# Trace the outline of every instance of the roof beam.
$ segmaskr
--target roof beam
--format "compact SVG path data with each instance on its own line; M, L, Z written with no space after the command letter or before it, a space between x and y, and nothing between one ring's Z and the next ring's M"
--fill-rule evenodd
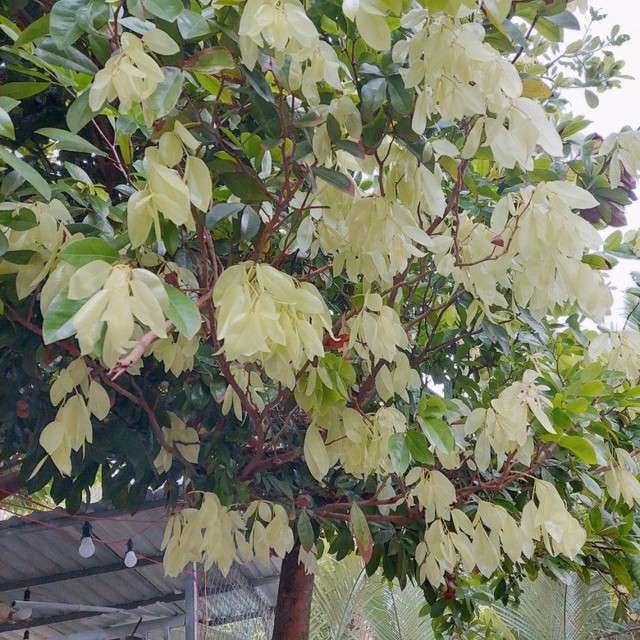
M104 615L103 613L89 612L73 612L68 613L30 619L18 622L14 624L8 623L0 624L0 633L50 625L58 623ZM152 605L158 603L172 603L179 602L184 600L184 593L172 593L136 601L111 605L115 608L119 609L134 610L138 608Z
M0 593L11 591L18 590L81 578L106 574L121 571L131 571L131 569L125 567L122 561L109 564L57 573L58 574L44 575L23 579L4 582L0 582ZM158 555L147 558L140 558L137 563L135 569L157 563L162 562L162 556Z
M55 515L45 512L41 514L32 514L28 520L15 516L0 523L0 539L10 536L20 535L51 526L66 526L78 528L83 524L80 520L84 517L90 520L98 520L122 517L123 511L111 507L101 506L93 510L89 507L80 510L73 515ZM136 514L155 509L166 509L167 505L166 500L155 500L141 504ZM136 517L132 516L132 520L134 523ZM96 503L100 505L105 503Z

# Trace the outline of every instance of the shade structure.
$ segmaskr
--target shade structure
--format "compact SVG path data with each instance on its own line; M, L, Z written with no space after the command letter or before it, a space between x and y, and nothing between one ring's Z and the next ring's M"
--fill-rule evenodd
M164 499L149 499L135 515L124 514L103 503L88 505L72 517L61 509L0 521L0 639L21 640L27 628L31 640L49 640L68 638L75 640L111 639L131 637L155 639L204 637L203 628L209 628L208 637L224 640L269 637L277 594L279 566L274 558L267 567L254 564L233 567L226 578L213 568L207 572L193 564L175 578L165 577L160 547L168 515ZM96 549L91 557L83 558L78 554L82 524L90 521ZM129 569L123 564L129 538L134 540L138 563Z

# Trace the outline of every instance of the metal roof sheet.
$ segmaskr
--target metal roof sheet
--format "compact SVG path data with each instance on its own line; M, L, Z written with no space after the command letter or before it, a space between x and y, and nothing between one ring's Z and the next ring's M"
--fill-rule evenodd
M169 578L164 575L160 547L167 516L163 502L147 502L139 512L132 516L120 513L100 503L85 508L84 512L70 516L63 509L0 521L0 639L22 640L25 628L30 628L30 640L49 640L95 629L183 615L185 610L185 577ZM279 564L274 558L268 567L253 564L233 568L226 580L213 568L206 576L198 569L200 617L216 624L248 617L264 615L264 611L275 606ZM84 611L34 610L29 621L17 620L10 602L24 599L25 588L30 588L30 600L99 606L109 606L128 611L100 614ZM91 523L96 549L92 558L80 558L78 551L82 525L86 519ZM128 538L133 540L139 561L136 567L127 569L123 562Z

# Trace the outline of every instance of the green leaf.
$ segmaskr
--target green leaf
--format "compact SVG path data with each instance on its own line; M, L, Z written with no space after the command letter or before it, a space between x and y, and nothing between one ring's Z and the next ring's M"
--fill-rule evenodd
M13 46L21 47L49 34L49 28L50 14L46 13L30 24L20 35L15 42Z
M593 465L597 464L597 457L594 447L584 438L577 436L563 436L558 441L559 446L569 450L580 459L588 464Z
M404 83L400 75L392 75L388 80L388 91L392 106L401 115L407 115L412 113L415 95L415 91L405 88Z
M545 38L552 42L562 42L562 28L549 21L548 18L540 18L535 24L535 29Z
M555 15L546 16L546 20L547 20L560 27L575 30L580 30L581 26L579 21L575 15L570 11L566 10L562 12Z
M617 584L625 587L629 593L632 593L634 589L633 585L633 581L627 569L619 558L613 554L608 552L603 552L602 554L612 576Z
M4 147L0 147L0 158L4 163L8 165L23 177L27 181L47 200L51 200L51 187L34 168L29 165L24 161L11 153Z
M163 71L165 78L158 86L150 98L151 103L157 113L157 117L162 117L171 111L175 106L180 96L182 89L182 74L179 69L172 67L163 67Z
M275 99L270 85L263 74L253 71L248 70L245 66L241 67L242 72L251 88L264 100L271 103L275 103Z
M35 252L31 250L18 250L14 251L8 251L3 254L3 259L14 264L21 265L25 265L29 263Z
M597 107L599 103L599 99L597 95L592 91L588 89L585 89L585 99L589 107L593 108Z
M37 226L38 222L32 210L25 208L19 210L16 216L13 211L0 211L0 225L19 231L23 231Z
M351 503L350 520L350 525L352 533L356 541L359 553L366 563L370 561L373 550L373 541L369 527L364 514L356 502Z
M36 57L51 65L61 67L92 76L96 74L98 70L95 64L86 56L75 48L69 46L62 49L56 46L51 38L44 38L38 42L38 46L34 52Z
M415 461L424 464L432 464L434 461L434 457L429 448L428 442L423 434L413 430L408 430L405 435L405 441L407 449Z
M360 159L365 159L365 154L363 149L361 145L353 141L349 140L338 140L335 144L336 147L341 149Z
M6 83L0 86L0 96L7 96L19 100L31 97L40 93L49 88L51 83L47 82L29 82L14 82Z
M371 111L377 111L382 105L386 97L387 83L386 79L382 78L373 78L362 87L361 92L362 105L364 109Z
M433 417L426 417L418 416L418 421L425 435L432 445L445 453L452 453L455 443L451 429L447 423L440 419Z
M44 136L56 141L58 147L62 150L83 153L87 153L99 156L107 156L107 154L80 136L65 130L56 128L43 128L36 131L37 134Z
M89 105L89 91L85 91L72 102L67 110L66 117L67 126L71 132L76 134L83 128L84 128L93 117L94 113Z
M315 538L311 522L306 510L302 509L298 517L297 524L297 529L298 537L303 548L308 552L312 549Z
M174 22L185 9L183 3L179 0L145 0L144 5L144 9L151 14L168 22Z
M260 229L261 222L260 218L253 208L246 206L243 212L240 221L240 231L242 239L247 240L253 239L258 233Z
M197 55L191 57L187 62L186 67L202 73L216 74L223 70L232 69L235 67L235 62L233 57L229 51L223 47L210 47L197 53Z
M224 220L243 210L246 205L242 203L221 203L213 206L207 213L205 219L205 227L210 230L214 229L219 224Z
M177 25L181 35L184 40L201 39L209 34L211 29L206 19L199 13L189 10L183 10L177 18Z
M315 176L323 180L343 192L351 196L355 196L355 187L353 182L350 177L335 170L324 167L313 167L312 171Z
M99 238L87 238L74 241L63 247L57 256L62 260L69 263L78 268L96 260L102 260L111 264L119 259L119 255L116 249L106 241Z
M13 140L15 139L15 133L12 121L8 113L4 109L0 108L0 135Z
M4 233L0 232L0 257L4 256L8 250L9 246L8 241Z
M410 463L410 454L408 449L405 445L405 433L394 433L389 438L388 444L390 457L394 471L399 475L404 474Z
M89 0L58 0L52 7L50 15L50 34L55 44L61 48L71 45L83 34L84 30L79 19L78 19L81 12L86 9Z
M164 284L165 290L169 298L169 307L166 312L166 316L175 326L178 332L188 337L192 337L199 331L201 324L201 319L200 312L194 302L183 293L169 284Z
M73 316L81 309L85 302L81 300L69 300L67 296L69 289L65 289L55 297L48 308L44 318L43 327L43 340L46 345L72 336L77 332L72 322Z

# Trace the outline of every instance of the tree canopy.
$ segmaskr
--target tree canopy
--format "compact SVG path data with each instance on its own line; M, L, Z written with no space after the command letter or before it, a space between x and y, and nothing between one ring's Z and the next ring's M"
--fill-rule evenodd
M164 540L166 572L176 575L191 560L228 570L231 563L295 554L312 571L318 555L360 553L370 573L421 585L437 631L456 633L477 618L482 598L514 599L524 576L576 574L587 583L597 573L616 589L620 616L640 574L637 514L640 492L635 456L640 445L640 332L600 326L613 302L607 272L619 257L634 257L640 246L636 232L614 232L603 242L596 228L622 225L640 167L640 134L633 130L584 135L589 120L571 113L566 94L584 89L590 103L623 78L614 48L626 40L617 27L604 39L580 28L602 17L583 0L60 0L0 1L0 488L47 492L71 511L79 509L85 491L99 479L105 496L121 509L136 511L150 489L165 488L172 513Z

